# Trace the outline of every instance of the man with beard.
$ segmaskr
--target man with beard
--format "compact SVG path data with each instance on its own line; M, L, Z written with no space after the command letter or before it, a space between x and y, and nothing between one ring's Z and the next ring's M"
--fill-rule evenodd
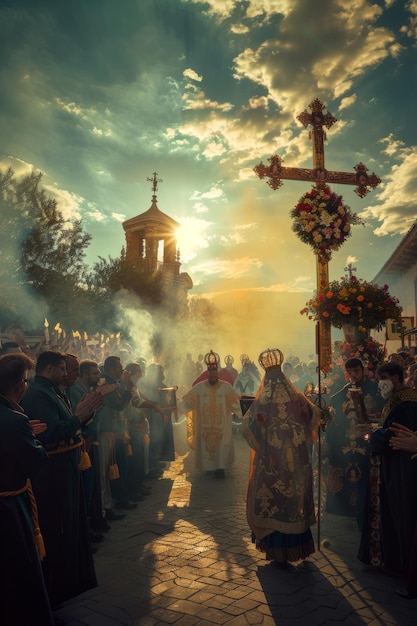
M47 425L46 431L39 435L39 439L44 445L49 455L49 463L34 477L33 488L38 505L39 521L45 542L46 556L43 562L44 575L52 607L97 586L92 556L82 479L79 465L83 443L82 434L83 425L102 402L101 394L90 394L83 399L73 414L66 397L61 388L66 372L66 354L53 351L45 351L39 356L36 366L36 376L24 395L21 403L30 419L38 419Z
M208 372L208 379L196 384L183 398L184 405L190 409L192 414L188 416L187 435L187 441L191 448L195 450L195 462L196 468L206 472L214 472L215 478L224 478L226 469L230 468L234 460L234 450L232 434L232 411L240 417L242 416L239 400L240 396L228 382L222 381L219 377L218 366L220 359L219 355L211 351L204 356Z

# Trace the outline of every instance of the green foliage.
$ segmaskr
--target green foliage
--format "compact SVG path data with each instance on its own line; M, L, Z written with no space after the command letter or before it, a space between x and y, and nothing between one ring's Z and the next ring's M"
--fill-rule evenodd
M56 201L49 197L41 186L42 174L32 173L20 179L15 178L13 171L9 169L4 173L0 172L0 207L2 218L0 225L0 244L2 251L2 265L0 271L0 285L4 296L0 313L0 322L4 325L12 317L14 321L37 323L47 314L71 326L74 322L74 316L80 316L88 311L91 307L85 300L85 291L79 281L86 269L84 261L85 251L91 239L90 235L83 232L81 221L66 220L58 208ZM77 298L77 306L70 305Z

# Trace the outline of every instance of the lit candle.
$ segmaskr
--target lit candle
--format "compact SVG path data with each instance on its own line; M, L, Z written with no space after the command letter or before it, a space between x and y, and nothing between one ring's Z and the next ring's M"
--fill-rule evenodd
M54 337L55 343L58 343L59 340L60 334L62 331L61 327L60 329L60 324L59 322L55 325L54 330Z
M44 330L45 342L48 343L49 343L50 339L49 332L49 324L47 319L45 317L44 326Z

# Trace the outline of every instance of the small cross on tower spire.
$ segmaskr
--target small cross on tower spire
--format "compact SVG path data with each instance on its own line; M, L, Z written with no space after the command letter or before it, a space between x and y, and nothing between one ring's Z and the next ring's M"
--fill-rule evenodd
M163 180L157 178L157 172L154 172L152 178L147 177L147 181L151 182L153 183L152 187L153 193L154 200L156 196L156 192L158 188L158 183L164 182L163 181Z

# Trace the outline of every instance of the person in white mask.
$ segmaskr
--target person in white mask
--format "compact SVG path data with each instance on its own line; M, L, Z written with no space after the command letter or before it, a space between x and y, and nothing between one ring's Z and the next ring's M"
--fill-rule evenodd
M386 402L381 415L381 426L369 433L369 444L371 459L369 494L358 559L369 565L377 566L388 574L405 575L409 567L414 532L417 521L417 499L414 494L417 481L417 464L405 450L395 450L389 443L394 434L391 427L394 422L415 431L417 430L417 390L409 388L404 384L404 371L398 363L388 362L377 369L379 391Z

